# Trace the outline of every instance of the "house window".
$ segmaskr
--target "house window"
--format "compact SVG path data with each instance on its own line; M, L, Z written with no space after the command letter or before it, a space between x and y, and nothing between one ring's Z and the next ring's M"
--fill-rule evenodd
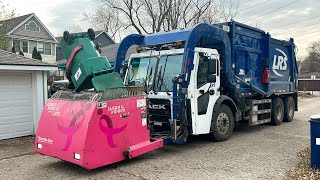
M13 39L13 45L15 52L19 52L21 51L25 53L28 53L28 42L27 40L23 40Z
M15 52L19 52L20 50L20 40L14 39L13 42L13 47Z
M28 53L28 41L24 40L22 40L21 43L22 48L21 48L24 53Z
M44 52L44 43L42 42L38 42L37 44L37 48L38 52L40 52L42 55Z
M29 23L25 25L25 29L26 31L35 32L40 32L40 27L38 26L37 25L35 22L31 21Z
M51 55L51 44L49 43L45 43L45 49L44 54L49 55Z
M51 43L38 42L37 45L37 49L41 54L50 55L51 55Z

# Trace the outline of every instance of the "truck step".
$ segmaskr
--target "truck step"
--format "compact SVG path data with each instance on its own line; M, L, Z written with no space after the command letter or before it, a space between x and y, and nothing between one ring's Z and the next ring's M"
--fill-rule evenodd
M250 126L253 126L267 123L271 122L271 119L269 118L267 119L260 120L253 122L252 123L251 121Z
M252 111L252 115L262 114L271 113L271 109L266 109L264 110Z
M252 126L267 123L271 121L270 119L271 117L271 104L272 100L270 99L264 99L260 100L252 100L251 102L252 106L250 107L252 108L250 113L249 126Z
M264 99L260 100L253 100L252 103L254 105L263 104L270 103L273 101L270 99Z

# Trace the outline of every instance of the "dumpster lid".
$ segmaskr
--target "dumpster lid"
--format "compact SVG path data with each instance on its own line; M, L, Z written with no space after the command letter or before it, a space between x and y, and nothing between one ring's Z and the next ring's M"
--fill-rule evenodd
M310 119L316 121L320 121L320 115L312 115Z

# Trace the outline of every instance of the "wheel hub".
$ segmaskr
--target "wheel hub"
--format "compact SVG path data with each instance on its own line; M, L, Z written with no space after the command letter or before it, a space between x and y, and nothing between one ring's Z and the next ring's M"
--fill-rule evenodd
M293 117L294 111L294 104L295 103L291 102L289 104L289 112L288 113L290 117Z
M220 113L217 119L217 129L220 134L226 134L228 132L229 126L230 125L229 122L229 118L227 114L225 113Z
M278 120L282 118L282 113L283 115L282 111L283 113L283 108L279 103L276 107L277 113L276 111L277 117Z

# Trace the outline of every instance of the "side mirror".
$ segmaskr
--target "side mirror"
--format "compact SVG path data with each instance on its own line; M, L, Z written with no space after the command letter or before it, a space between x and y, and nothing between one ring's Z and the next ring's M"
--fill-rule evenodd
M209 59L208 64L208 74L217 74L217 59Z
M211 74L207 75L207 82L210 83L215 83L216 81L216 75L214 74Z

